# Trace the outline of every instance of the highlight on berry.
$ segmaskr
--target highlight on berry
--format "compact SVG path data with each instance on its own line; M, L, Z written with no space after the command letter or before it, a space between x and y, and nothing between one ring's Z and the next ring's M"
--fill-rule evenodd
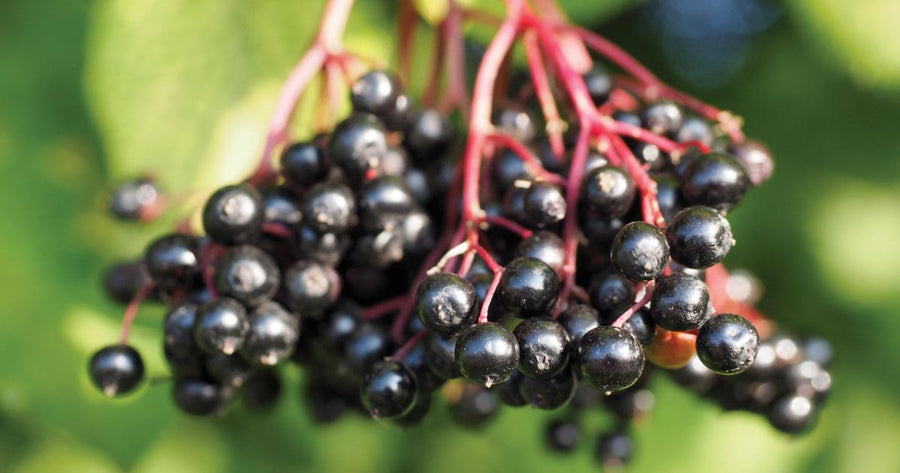
M272 406L282 397L281 373L294 368L306 372L303 396L317 421L327 424L353 412L402 427L420 423L433 410L448 403L461 426L477 427L490 421L502 407L525 407L556 412L541 435L551 451L565 452L591 440L596 460L607 466L626 464L635 450L630 425L651 413L655 400L650 380L661 375L729 410L744 410L764 416L775 429L797 435L811 428L830 389L831 346L819 337L799 338L779 332L774 321L755 308L760 291L730 291L746 273L730 273L722 263L736 245L727 214L761 187L774 169L768 148L743 136L737 117L674 89L604 38L565 20L552 1L508 0L504 17L468 10L455 2L440 26L446 33L439 65L446 77L417 94L403 86L410 66L408 50L396 67L374 63L342 48L340 40L353 0L329 0L317 38L285 82L256 172L211 192L198 212L201 229L189 217L125 262L112 266L103 280L110 298L125 305L120 341L104 340L88 363L92 381L106 397L127 396L147 383L142 355L129 342L129 329L143 303L168 306L158 337L171 375L165 381L177 409L194 416L225 416L236 401L258 411ZM140 176L115 188L108 207L116 219L147 223L166 211L169 199L151 178ZM329 94L317 113L335 117L345 101L353 111L302 136L288 133L297 102L316 75L324 77ZM471 22L496 28L481 57L468 57L460 25ZM607 409L618 421L610 431L587 432L579 414L592 409ZM504 67L529 77L521 91L508 86ZM478 62L473 83L461 69L468 61ZM523 65L507 60L514 47L525 52Z

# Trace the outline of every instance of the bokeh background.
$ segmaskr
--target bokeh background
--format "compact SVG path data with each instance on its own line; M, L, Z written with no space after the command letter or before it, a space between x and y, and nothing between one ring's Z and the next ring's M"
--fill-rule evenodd
M175 411L166 382L147 386L131 397L111 403L92 390L85 373L86 358L99 346L115 340L121 309L104 300L97 278L106 262L139 254L147 240L167 224L139 227L116 225L104 215L105 194L115 182L138 173L154 173L168 191L189 198L240 175L253 163L280 81L305 48L322 4L316 0L101 0L5 0L0 3L0 403L0 472L149 472L340 471L367 472L596 471L587 440L576 454L560 457L542 449L542 425L554 414L508 409L480 432L458 428L440 402L424 424L405 432L350 416L333 426L314 426L300 403L300 375L289 369L284 399L273 412L257 417L237 407L225 418L210 420L191 419ZM754 472L900 472L900 248L900 3L896 0L798 0L782 3L742 0L576 1L564 2L574 17L617 40L670 82L744 117L748 134L769 144L777 159L775 177L752 194L730 215L739 243L727 262L753 271L768 285L762 308L795 334L822 334L835 344L834 393L814 433L798 440L772 431L764 420L748 414L725 413L656 377L656 412L636 429L637 453L631 471ZM374 57L392 58L394 2L361 0L348 29L347 45ZM146 357L150 376L164 376L159 335L161 308L142 310L133 338ZM589 416L589 434L603 430L610 419ZM298 133L311 122L306 114L298 118ZM417 2L428 11L440 2L425 0Z

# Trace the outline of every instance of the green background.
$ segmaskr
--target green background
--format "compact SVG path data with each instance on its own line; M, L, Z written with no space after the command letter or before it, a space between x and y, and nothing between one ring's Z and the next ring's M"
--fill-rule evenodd
M90 351L115 339L121 309L103 300L97 280L105 262L137 254L163 224L140 228L113 224L104 214L104 196L114 181L152 170L170 192L189 195L242 176L259 150L278 85L307 44L322 5L315 1L171 0L6 0L0 3L0 392L0 472L361 471L595 471L589 439L575 455L559 457L542 449L541 426L552 414L506 409L484 431L472 432L456 427L440 402L424 424L406 432L351 416L328 428L313 425L300 405L297 374L290 374L284 398L276 411L259 417L236 408L224 419L196 420L174 411L165 382L146 386L136 395L112 403L93 391L84 372ZM762 308L790 331L826 335L836 346L833 395L815 432L798 440L776 433L760 417L723 412L657 377L657 410L635 430L638 452L632 471L755 472L900 471L900 310L900 140L900 1L803 0L785 3L785 17L756 40L738 77L715 90L699 90L674 79L652 38L634 27L625 2L570 2L576 18L621 42L666 79L746 118L746 132L770 145L777 159L775 178L747 198L731 217L739 243L728 259L731 267L749 267L768 285ZM362 0L354 13L347 39L348 47L385 60L392 55L393 11L380 1ZM146 355L150 376L164 375L159 346L160 308L149 308L140 314L133 339ZM591 436L605 428L608 418L588 417ZM309 114L299 117L298 128L309 125Z

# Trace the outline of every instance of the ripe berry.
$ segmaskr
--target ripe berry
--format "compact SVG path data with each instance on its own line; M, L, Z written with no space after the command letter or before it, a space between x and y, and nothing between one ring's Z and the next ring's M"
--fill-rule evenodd
M694 158L687 164L682 181L682 193L688 203L704 205L723 211L729 210L741 200L749 185L749 180L745 171L734 157L723 153L711 153Z
M649 346L652 342L654 337L656 325L646 307L636 311L627 319L622 328L631 332L643 347ZM623 312L629 308L630 304L627 306L623 306Z
M685 387L698 394L705 394L709 392L718 380L719 378L715 373L705 366L701 360L694 354L684 366L678 369L670 371L673 380L678 384Z
M403 243L403 249L404 255L421 255L425 254L434 247L435 241L435 234L434 224L428 214L419 210L415 210L405 215L400 223L397 231L399 236Z
M632 145L631 148L634 155L644 164L649 165L649 169L652 171L660 171L666 168L670 161L669 156L661 151L657 146L649 143L637 142Z
M610 220L604 219L586 212L581 212L580 223L581 229L591 246L600 254L608 254L615 237L625 224L622 219L614 219Z
M308 186L320 181L327 175L328 165L323 151L318 143L313 142L297 142L285 148L282 152L280 159L280 171L286 181L295 186L302 187Z
M410 411L415 403L417 392L417 383L414 375L403 363L390 359L386 359L374 364L366 374L360 389L360 396L365 407L373 417L386 419L399 417Z
M593 101L596 106L602 105L608 100L612 87L612 80L608 71L601 67L595 65L592 69L581 76Z
M345 341L343 348L342 358L353 376L362 376L377 362L389 354L392 348L390 335L372 324L362 326Z
M399 93L401 92L401 87L393 77L384 70L371 70L351 83L350 89L350 98L354 111L371 113L380 116L384 116L391 112Z
M362 227L367 230L374 231L393 228L412 210L415 205L414 199L400 178L391 176L382 176L363 183L358 190L358 204L359 220Z
M422 162L427 162L441 156L447 151L453 140L453 130L445 116L436 110L430 109L423 109L412 117L406 129L405 143L415 161Z
M422 323L428 328L438 333L445 334L452 334L470 325L476 321L475 301L476 297L474 285L469 281L451 273L437 273L426 277L417 290L415 310Z
M284 273L284 286L285 298L290 308L304 317L317 318L329 307L335 302L340 294L342 285L340 277L334 268L311 260L300 260L289 267Z
M698 356L705 366L716 373L732 375L746 371L752 364L756 357L759 340L759 336L754 326L743 317L733 314L721 314L711 318L702 325L697 335L696 347Z
M495 109L493 114L492 121L497 131L502 134L508 135L520 142L525 143L531 142L534 138L536 133L536 126L533 118L523 106L510 102L501 107Z
M239 388L246 382L254 371L254 367L238 355L228 355L221 353L216 353L205 358L205 368L207 373L220 385L224 387Z
M191 303L180 303L172 308L165 317L164 324L164 348L176 358L181 358L195 356L198 349L194 337L194 328L198 306Z
M674 217L683 207L680 191L680 182L669 174L661 174L653 177L657 185L657 199L662 213L667 223L671 222Z
M627 463L633 454L633 442L625 433L619 432L612 432L599 437L596 449L596 457L599 462L606 467L612 467L621 466Z
M89 372L94 385L105 395L109 397L125 394L133 390L143 379L144 369L142 360L138 352L129 345L110 345L99 350L92 356L89 365Z
M382 119L390 130L395 131L400 131L405 130L409 127L415 112L415 106L412 98L406 93L401 91L393 102L390 108L386 113L382 115Z
M357 265L375 270L381 270L389 266L402 260L404 255L403 248L404 241L394 228L360 236L356 241L356 243L350 255L350 260Z
M774 169L774 162L770 151L766 146L756 141L750 140L747 140L733 145L730 150L746 172L750 183L755 186L759 186L771 177Z
M816 415L815 407L810 399L799 395L792 395L780 399L774 402L767 412L767 416L772 426L781 431L792 434L798 434L808 430L815 420Z
M169 234L161 237L154 241L148 246L144 256L144 263L150 275L158 284L171 285L186 281L200 272L199 259L197 255L197 243L194 237L182 234Z
M112 300L119 303L126 304L131 301L138 292L147 285L152 283L152 280L143 261L140 260L136 261L120 262L112 265L104 271L103 280L103 285L107 295Z
M577 347L581 339L586 333L599 326L600 314L592 307L582 304L578 304L570 306L560 314L557 320L565 329L569 337L571 346L573 349Z
M568 452L574 450L578 445L581 435L580 429L575 422L566 420L554 420L547 425L545 431L545 440L548 447L552 450L558 452Z
M216 267L215 278L215 286L220 295L231 297L248 306L254 306L275 295L280 283L280 274L274 259L267 253L254 246L243 245L228 249L221 257Z
M637 221L626 224L619 232L613 242L611 253L611 260L616 269L624 276L629 279L639 281L647 281L657 278L663 271L668 263L669 257L669 247L663 234L654 226L644 222Z
M287 188L280 186L271 186L260 189L262 196L264 215L264 223L274 223L282 225L286 227L292 227L298 224L302 219L299 200L297 196Z
M697 141L712 147L715 140L715 135L711 126L708 121L695 117L691 117L684 119L675 136L676 141L683 143L693 141Z
M539 379L524 377L521 381L519 389L523 399L534 408L545 410L550 410L560 408L569 402L574 394L577 383L576 373L570 369L566 369L556 375L548 378Z
M507 189L513 185L516 180L529 180L533 177L531 169L526 166L524 160L517 154L513 151L507 148L503 148L497 152L494 158L493 167L493 172L494 184L500 189Z
M592 282L589 288L589 295L592 306L599 311L600 316L604 319L609 319L614 315L613 310L624 304L630 304L634 302L636 295L634 285L627 279L621 275L615 272L606 272L593 278Z
M638 380L643 371L644 363L644 353L638 340L629 332L619 328L610 326L599 326L584 335L578 345L578 361L582 378L595 388L605 392L613 392L622 390L631 386Z
M707 268L723 260L732 247L733 239L730 225L727 219L710 207L702 206L693 206L680 211L669 223L666 234L673 259L679 263L691 268Z
M495 391L503 404L512 407L521 407L527 404L527 402L522 396L520 390L521 381L525 378L519 371L515 371L511 377L505 382L495 385L491 391Z
M366 114L354 114L338 124L333 131L329 144L329 157L332 163L340 168L346 177L353 181L358 181L365 177L367 172L377 170L388 149L386 131L381 123L374 116Z
M653 133L661 135L666 135L675 133L682 125L683 115L680 107L672 101L662 101L650 105L644 109L641 115L641 119L644 127Z
M435 374L442 379L450 379L457 378L461 376L455 357L456 337L450 336L441 336L434 334L427 339L425 353L425 361L429 369Z
M356 208L355 199L351 190L343 185L323 182L316 185L305 194L302 206L303 221L313 229L320 233L340 233L349 230L356 222Z
M289 359L299 338L300 326L300 318L289 313L276 302L265 302L255 309L249 316L249 329L243 346L240 351L240 355L251 363L260 365L273 366Z
M344 233L320 232L311 225L301 225L294 234L294 238L292 242L292 253L296 259L311 259L329 266L337 266L350 246L351 242L350 237Z
M121 184L114 190L110 198L109 207L110 213L118 219L126 221L143 221L152 220L161 209L162 204L159 191L152 179L144 178L139 178L132 181Z
M224 388L206 380L189 378L176 380L173 386L173 398L177 407L187 414L198 416L207 416L219 413L226 407L228 397Z
M676 272L659 279L652 295L650 313L655 323L666 330L675 331L685 331L698 328L704 320L709 302L709 293L706 284L693 276Z
M348 299L341 299L335 303L315 325L315 335L312 340L316 348L328 354L333 355L339 354L347 340L363 325L363 316L362 309L354 302Z
M536 181L526 190L523 196L523 206L524 216L528 224L534 228L546 228L555 225L563 220L567 211L566 200L561 191L558 187L547 182Z
M581 199L587 210L607 220L621 217L625 215L631 207L634 200L635 192L634 180L624 171L614 166L603 166L592 171L584 177L581 187Z
M515 370L519 360L518 344L515 337L504 327L496 323L490 322L470 326L460 333L456 341L455 355L460 371L465 378L474 383L483 384L488 387L494 384L501 383L510 378Z
M204 229L208 236L218 243L227 244L246 243L257 237L261 232L264 216L264 212L261 195L256 189L246 183L226 186L216 191L207 201L204 207L202 217Z
M427 365L427 349L423 343L417 343L403 356L402 361L413 374L417 382L417 388L420 394L425 395L434 391L444 385L446 379L439 376ZM412 317L411 320L416 320Z
M505 311L522 318L547 315L557 301L560 285L560 280L553 268L541 261L533 258L519 257L508 263L502 274L497 293L498 299Z
M219 352L229 355L234 353L242 347L246 338L249 328L248 316L244 307L234 299L224 297L209 302L200 306L197 312L194 333L195 339L200 349L207 353L212 354Z
M529 377L545 379L556 375L566 367L569 359L569 335L561 324L548 318L540 317L535 317L525 320L517 326L513 332L518 342L519 348L519 359L518 370Z
M555 233L547 231L541 231L533 234L529 237L522 240L517 247L515 253L515 257L527 257L537 259L547 264L556 271L558 275L561 274L565 260L565 247L561 238Z

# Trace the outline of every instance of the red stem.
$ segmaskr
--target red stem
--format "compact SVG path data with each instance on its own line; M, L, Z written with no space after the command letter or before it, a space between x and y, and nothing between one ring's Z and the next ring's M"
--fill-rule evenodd
M655 285L655 281L652 280L647 282L637 284L636 288L638 292L643 289L644 291L644 295L623 313L610 325L621 328L630 318L636 311L647 305L651 298Z
M415 346L417 344L427 335L428 331L427 329L422 329L416 333L408 340L394 353L393 358L400 360L404 358Z
M488 322L488 318L490 305L502 277L503 269L501 269L494 273L492 281L487 291L479 313L478 323L484 323Z
M531 151L528 147L509 135L496 133L486 136L490 141L509 149L519 157L532 172L536 177L552 183L560 185L566 182L558 175L547 171L543 166L541 162Z
M137 292L129 303L124 312L121 324L121 330L119 344L126 345L130 334L130 330L141 304L152 292L157 286L153 283L149 283L144 286Z
M562 158L565 153L565 148L562 134L568 126L560 117L548 78L546 69L540 51L535 32L527 32L523 37L523 43L535 92L544 114L549 141L552 151L557 158Z
M489 224L498 226L515 233L522 238L528 238L533 235L532 231L507 218L501 216L485 215L485 217L481 220Z

